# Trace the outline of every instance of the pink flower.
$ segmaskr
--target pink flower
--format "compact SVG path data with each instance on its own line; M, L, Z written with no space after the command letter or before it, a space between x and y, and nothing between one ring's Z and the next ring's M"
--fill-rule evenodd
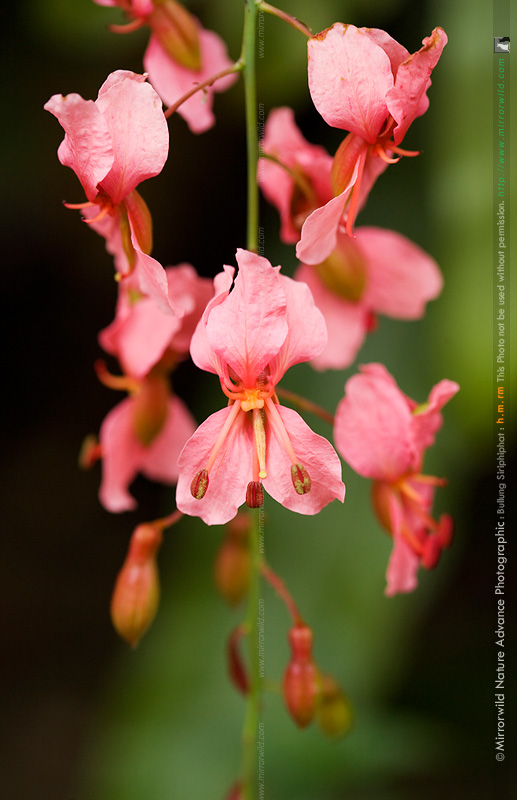
M336 152L332 173L334 198L307 218L297 250L297 257L306 264L322 263L335 247L338 229L346 221L346 231L351 236L356 215L379 174L400 155L416 155L416 152L401 150L400 144L413 120L426 112L429 102L426 93L431 83L430 76L448 39L442 28L435 28L431 36L424 39L422 48L412 55L384 31L337 24L310 39L308 44L309 66L309 86L314 105L328 124L350 132Z
M146 445L137 432L139 408L136 395L127 398L113 408L104 419L99 435L103 466L99 498L103 506L112 513L135 509L137 503L127 489L139 472L151 480L173 485L178 479L178 458L184 445L196 428L195 421L183 402L176 396L167 397L164 418L158 434Z
M427 302L437 297L442 289L443 279L437 264L430 256L405 237L393 231L369 227L356 229L354 239L339 233L336 249L321 265L312 266L301 265L294 277L308 284L317 306L323 314L327 325L328 339L326 346L311 362L318 369L340 369L348 367L354 360L367 334L375 325L377 313L399 319L417 319L423 316Z
M118 256L122 269L118 271L122 278L135 270L142 291L151 296L165 309L170 311L165 274L160 264L149 255L152 245L152 223L148 208L136 189L139 183L160 173L167 158L169 140L167 123L163 113L161 100L142 75L121 70L111 74L100 89L97 100L85 100L77 94L55 95L43 106L56 117L66 132L58 151L58 156L61 163L72 168L78 177L86 194L87 202L68 207L84 209L87 222L96 226L98 231L106 238L108 250Z
M172 365L188 354L192 335L213 292L212 281L208 278L201 278L190 264L181 264L165 270L168 283L168 294L178 311L178 315L165 314L151 298L140 295L129 281L120 284L116 316L113 322L99 334L99 341L105 351L117 357L124 373L138 379L142 378L164 357Z
M401 392L393 378L381 364L369 364L361 368L361 374L353 376L346 384L346 392L337 409L334 434L336 446L343 457L357 473L373 480L373 497L374 507L381 523L393 537L393 549L387 570L387 595L412 591L417 585L417 572L419 564L429 569L437 565L442 549L450 544L452 537L452 519L444 513L437 522L431 516L435 488L445 484L445 480L421 474L424 451L434 443L435 435L443 423L441 409L459 389L458 383L443 379L432 389L427 402L420 406Z
M178 457L185 443L195 431L195 421L181 400L171 394L168 375L188 351L192 334L212 293L212 281L199 277L192 266L183 264L166 269L169 290L182 314L181 318L161 311L150 298L140 296L127 282L121 286L116 318L98 337L105 350L118 358L125 374L119 377L110 375L102 363L97 365L98 376L108 387L127 390L131 395L115 407L105 418L100 431L100 454L102 458L102 479L99 496L102 503L109 511L117 512L132 509L136 504L127 488L139 472L154 480L172 485L178 478Z
M292 108L282 107L271 111L265 126L265 133L261 145L262 152L266 157L259 159L258 180L263 193L269 202L276 206L281 216L281 240L286 243L295 243L299 240L301 227L309 213L332 197L331 176L332 158L323 147L307 142L296 125Z
M244 499L252 508L262 505L263 487L279 502L298 513L315 514L334 498L345 499L339 458L327 440L313 433L297 413L278 404L275 386L290 366L314 357L324 346L326 337L324 320L314 305L309 288L284 276L265 259L245 250L237 250L239 273L230 292L234 270L228 266L215 279L216 292L194 334L191 345L191 355L198 367L218 375L222 390L229 400L228 406L209 417L185 445L180 457L180 474L177 490L177 506L182 512L199 516L208 524L222 524L233 518Z
M200 21L175 0L164 0L154 3L150 0L94 0L101 6L120 6L133 20L125 29L130 31L147 24L152 33L144 58L144 66L151 83L167 105L172 105L192 88L231 66L233 62L228 57L226 45L216 33L203 28ZM212 85L197 93L181 104L178 110L194 133L204 132L214 125L215 119L212 110L214 92L225 92L236 80L237 74L230 74L219 79ZM112 25L112 29L122 32L124 27Z

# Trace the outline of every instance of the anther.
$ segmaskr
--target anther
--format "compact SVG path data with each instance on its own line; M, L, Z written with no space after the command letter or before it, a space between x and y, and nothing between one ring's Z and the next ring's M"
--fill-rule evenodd
M308 493L311 488L311 480L306 468L299 462L291 466L291 472L292 482L296 492L300 495Z
M209 484L209 476L207 468L201 470L196 474L191 483L190 489L191 493L194 498L199 500L203 498L207 491Z
M260 508L263 504L263 491L262 484L258 481L252 481L248 483L246 493L246 505L250 508Z

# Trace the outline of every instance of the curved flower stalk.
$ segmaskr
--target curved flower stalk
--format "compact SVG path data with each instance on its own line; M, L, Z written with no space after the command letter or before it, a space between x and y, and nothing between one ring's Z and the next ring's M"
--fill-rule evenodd
M335 196L325 205L313 212L305 222L296 255L303 263L320 264L335 248L338 231L342 228L352 235L355 218L377 178L388 165L397 161L401 155L418 155L415 151L403 150L400 145L412 121L426 112L429 102L426 93L431 83L430 74L436 65L448 38L441 28L435 28L430 37L424 38L422 48L412 55L384 31L337 23L308 41L308 58L309 89L316 108L330 126L350 131L336 153L332 171L333 192Z
M338 456L326 439L313 433L297 413L280 405L275 394L275 386L291 365L308 360L321 350L326 340L325 323L306 286L281 275L266 259L244 250L237 250L239 272L230 291L234 270L228 266L215 280L216 292L192 338L191 355L197 366L219 376L222 390L229 400L228 406L207 419L186 444L180 457L180 474L177 490L177 507L184 513L200 516L207 524L222 524L233 518L244 501L252 508L262 505L264 487L269 494L289 509L306 514L314 514L335 498L343 501L345 491Z
M110 26L117 33L129 32L146 25L151 29L151 37L143 59L145 69L149 76L149 80L165 103L170 107L195 85L203 83L212 76L231 67L232 63L228 56L225 42L214 32L204 29L198 19L176 0L93 0L101 6L120 6L132 21L126 26ZM237 80L235 73L220 78L211 85L188 99L178 108L178 112L185 120L193 133L201 133L214 126L215 118L212 109L214 92L224 92Z
M116 320L98 336L105 350L118 358L124 373L121 377L110 376L102 366L98 367L99 378L108 386L127 390L130 396L113 408L102 423L99 437L103 471L99 494L102 504L113 513L135 508L136 502L127 489L139 472L154 480L169 484L176 483L178 476L178 457L185 443L195 430L195 421L183 402L171 393L168 377L175 366L188 352L192 333L212 292L211 281L199 277L192 266L184 264L166 269L169 291L183 312L182 318L163 313L149 298L140 297L124 285L121 289Z
M352 377L346 384L344 397L339 404L336 414L334 436L337 449L354 470L364 477L373 479L373 498L374 508L381 523L393 537L393 548L387 570L387 595L391 596L399 592L411 592L416 588L418 566L432 568L438 563L442 549L450 544L452 537L452 518L444 513L437 522L431 515L435 487L445 485L445 480L421 474L425 450L434 443L435 435L442 425L441 409L459 390L458 384L446 379L439 382L431 391L426 403L419 405L404 394L386 368L380 364L369 364L361 367L361 373Z
M395 319L414 320L424 316L427 302L436 298L441 292L444 280L434 259L405 237L393 231L370 227L356 229L354 239L340 232L337 238L337 246L323 263L313 266L301 265L294 275L295 279L304 281L310 288L317 306L324 315L328 333L327 345L311 362L318 369L344 369L354 361L367 333L375 328L378 313Z
M74 170L88 198L85 203L67 204L69 208L82 209L87 222L106 238L107 249L115 256L119 277L125 278L134 272L141 291L153 298L162 309L171 312L165 273L161 265L149 255L152 248L152 222L150 212L136 188L143 181L160 173L168 157L169 136L160 98L142 76L122 69L110 75L100 89L96 101L84 100L79 94L55 95L43 106L56 117L66 132L58 151L58 158L62 164Z

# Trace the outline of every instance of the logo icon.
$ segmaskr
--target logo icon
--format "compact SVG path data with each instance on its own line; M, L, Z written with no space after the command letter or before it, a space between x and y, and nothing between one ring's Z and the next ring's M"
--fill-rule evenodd
M510 37L506 36L504 37L494 37L494 53L510 53Z

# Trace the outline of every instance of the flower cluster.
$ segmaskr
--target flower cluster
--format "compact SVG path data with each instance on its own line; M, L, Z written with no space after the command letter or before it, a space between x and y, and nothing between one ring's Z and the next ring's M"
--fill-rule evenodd
M137 474L176 487L176 508L168 517L137 525L114 590L111 609L114 626L129 643L136 644L154 617L160 594L156 560L165 529L186 514L199 517L208 525L229 525L214 566L216 583L225 600L236 607L259 576L270 582L293 616L288 638L291 653L281 686L286 707L299 728L317 720L324 732L337 736L351 728L352 710L336 679L319 671L312 654L312 630L304 623L289 592L258 551L247 509L261 509L266 492L288 510L311 516L345 495L340 459L329 439L314 432L296 411L280 403L284 396L332 421L337 452L360 475L373 481L373 511L394 542L387 570L387 596L416 588L418 569L434 567L452 540L452 518L446 513L435 519L432 510L435 491L445 480L422 473L424 455L442 424L442 409L460 388L451 380L440 380L421 406L405 395L383 365L372 362L348 379L334 417L308 400L290 394L279 385L288 369L306 361L319 371L352 366L368 333L376 329L380 315L400 320L418 320L443 289L443 276L434 258L400 233L371 226L356 227L356 220L383 171L403 157L419 154L400 147L411 123L427 111L431 77L448 37L437 27L413 55L384 31L337 23L308 39L308 83L315 108L329 126L348 132L332 157L321 145L308 142L296 125L294 111L286 106L271 111L258 149L256 120L247 119L250 229L258 230L258 186L280 215L280 239L292 248L298 262L292 278L265 257L249 233L248 248L236 248L237 267L225 265L203 279L189 263L165 268L152 256L153 217L138 189L143 181L159 175L169 155L169 118L177 111L195 134L214 125L213 93L229 89L241 72L247 82L254 80L246 39L259 7L307 34L306 26L269 4L248 0L242 55L232 63L222 40L175 0L93 0L100 6L119 6L128 22L110 27L118 34L146 26L151 35L143 59L145 75L118 69L107 78L94 101L76 94L54 95L45 105L65 130L58 160L75 172L87 199L64 205L80 210L85 223L101 236L114 263L119 295L114 320L99 335L100 346L119 364L119 374L111 373L103 360L96 363L97 376L107 386L129 395L106 415L97 438L88 438L81 456L83 465L103 462L99 499L109 512L130 511L137 506L129 488ZM170 384L177 363L189 356L198 368L217 377L224 405L199 425ZM229 673L236 687L246 695L257 693L256 673L241 660L238 643L252 631L250 619L233 630L228 643ZM245 780L236 783L230 797L244 796Z

